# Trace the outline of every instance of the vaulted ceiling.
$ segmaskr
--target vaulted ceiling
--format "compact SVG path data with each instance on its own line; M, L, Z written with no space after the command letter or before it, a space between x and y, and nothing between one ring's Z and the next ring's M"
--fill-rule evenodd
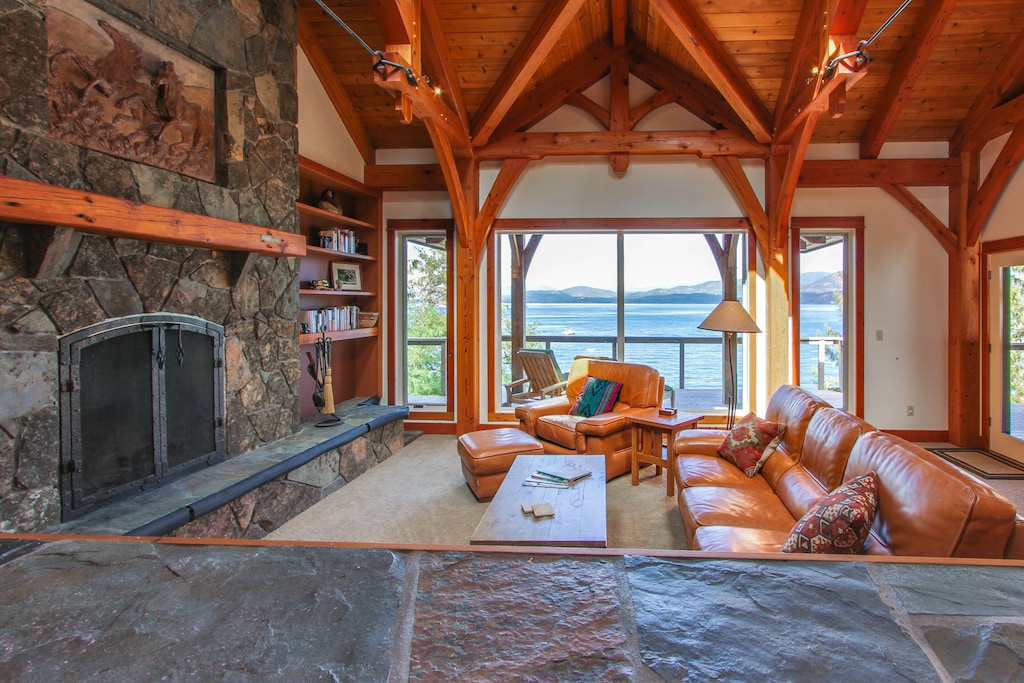
M884 142L950 141L952 155L965 147L977 148L1024 120L1024 4L1019 0L913 0L864 51L871 60L846 59L827 79L822 68L834 55L850 53L879 30L903 3L897 0L561 0L323 0L371 49L385 52L389 60L410 66L419 86L410 89L401 70L372 68L376 60L313 0L299 0L300 42L366 161L372 165L375 149L435 147L438 134L448 138L456 155L481 158L536 157L551 153L605 154L678 152L682 148L708 155L765 156L772 145L789 144L800 124L812 113L808 142L858 143L862 158L877 158ZM586 110L608 134L532 139L519 133L563 104ZM701 118L712 132L666 131L666 136L631 135L635 124L652 110L675 102ZM629 101L627 74L651 86L655 93L641 103ZM610 75L610 102L587 100L580 92ZM432 136L424 119L438 123Z

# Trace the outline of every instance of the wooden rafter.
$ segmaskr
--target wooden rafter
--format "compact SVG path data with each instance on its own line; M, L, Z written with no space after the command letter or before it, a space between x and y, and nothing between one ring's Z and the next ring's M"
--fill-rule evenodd
M573 97L598 81L609 72L611 61L615 52L611 46L604 44L596 46L559 71L557 75L537 85L518 99L510 109L491 137L501 137L515 131L526 129L557 110L569 98Z
M527 34L528 39L521 43L506 68L498 79L476 117L471 137L475 146L485 145L515 101L527 88L534 74L561 36L566 27L586 0L549 0L545 7Z
M950 156L958 156L964 151L977 151L996 135L1006 132L997 130L994 134L984 125L987 118L1003 101L1024 70L1024 28L1015 38L1006 55L986 84L955 132L950 141Z
M733 112L728 103L718 91L711 88L648 48L641 45L634 45L630 48L633 56L631 68L632 73L650 85L675 95L680 105L712 127L718 129L725 128L749 136L749 131L741 119Z
M958 248L956 235L904 185L890 184L884 184L879 186L905 206L930 232L948 254L954 254Z
M354 105L337 77L335 72L307 20L300 12L298 20L298 42L333 106L365 163L373 163L375 156L375 149Z
M861 158L876 158L908 99L951 15L958 0L933 0L925 4L910 35L890 73L882 98L861 138L860 152Z
M768 200L769 208L768 214L775 246L785 245L787 239L789 218L800 173L811 137L819 115L817 112L811 112L802 120L793 136L792 144L787 145L773 146L769 162L770 170L776 173L776 182L771 184Z
M690 154L705 158L721 154L745 157L763 158L768 151L765 147L729 131L656 132L632 131L618 132L611 131L591 133L516 133L494 141L477 151L477 159L503 159L509 157L523 157L537 159L549 156L595 154L609 155L618 152L627 152L631 154L657 155Z
M679 98L675 93L663 90L659 90L648 98L630 110L630 129L634 128L643 118L655 110L661 107L675 102L679 102Z
M992 167L968 206L967 223L967 246L973 246L977 244L982 231L1002 193L1024 155L1024 122L1016 125L1013 131L1007 139Z
M717 85L726 100L758 142L767 143L772 139L771 131L772 127L770 114L736 64L725 51L722 45L689 0L651 0L651 6L658 12L689 54L697 63L711 81Z
M457 72L448 49L434 2L429 1L422 4L422 18L425 30L423 39L424 59L429 61L438 72L429 74L436 82L432 82L431 86L440 86L444 97L447 98L452 108L458 117L462 128L469 131L469 119Z
M776 100L775 123L776 130L781 127L783 114L808 79L813 78L818 81L817 69L821 66L822 58L826 52L825 45L825 22L827 21L831 0L810 0L804 3L792 43L786 71Z

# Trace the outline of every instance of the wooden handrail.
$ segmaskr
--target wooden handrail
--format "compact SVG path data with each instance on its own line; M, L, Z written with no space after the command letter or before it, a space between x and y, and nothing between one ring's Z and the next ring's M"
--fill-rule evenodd
M116 198L29 181L0 176L0 220L19 223L67 227L87 233L177 244L201 248L256 253L274 257L305 256L306 243L303 235Z

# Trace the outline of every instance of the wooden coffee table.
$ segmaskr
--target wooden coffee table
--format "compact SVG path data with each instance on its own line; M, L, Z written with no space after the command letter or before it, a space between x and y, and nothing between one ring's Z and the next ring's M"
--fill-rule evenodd
M698 413L678 412L674 415L662 415L657 408L652 408L629 415L632 425L632 446L633 450L631 470L633 487L639 485L639 467L640 463L655 464L656 474L660 474L661 467L666 467L666 495L670 496L674 495L674 475L672 468L674 458L672 450L675 438L680 431L694 427L705 415ZM663 440L667 436L668 452L663 455Z
M605 459L603 455L518 455L470 539L470 544L590 547L607 547ZM538 468L570 468L590 471L591 475L567 489L531 487L523 486L522 482L532 475ZM521 510L524 502L548 502L555 510L554 517L538 518Z

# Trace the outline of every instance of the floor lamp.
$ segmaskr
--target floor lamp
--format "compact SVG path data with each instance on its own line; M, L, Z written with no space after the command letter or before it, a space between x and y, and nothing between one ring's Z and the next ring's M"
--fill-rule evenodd
M701 329L723 332L723 342L725 346L725 357L731 380L731 385L726 403L727 409L727 428L731 430L734 425L737 401L736 397L738 386L736 360L733 356L734 341L736 333L757 333L761 331L752 318L740 302L736 300L724 299L716 306L703 322L697 326Z

